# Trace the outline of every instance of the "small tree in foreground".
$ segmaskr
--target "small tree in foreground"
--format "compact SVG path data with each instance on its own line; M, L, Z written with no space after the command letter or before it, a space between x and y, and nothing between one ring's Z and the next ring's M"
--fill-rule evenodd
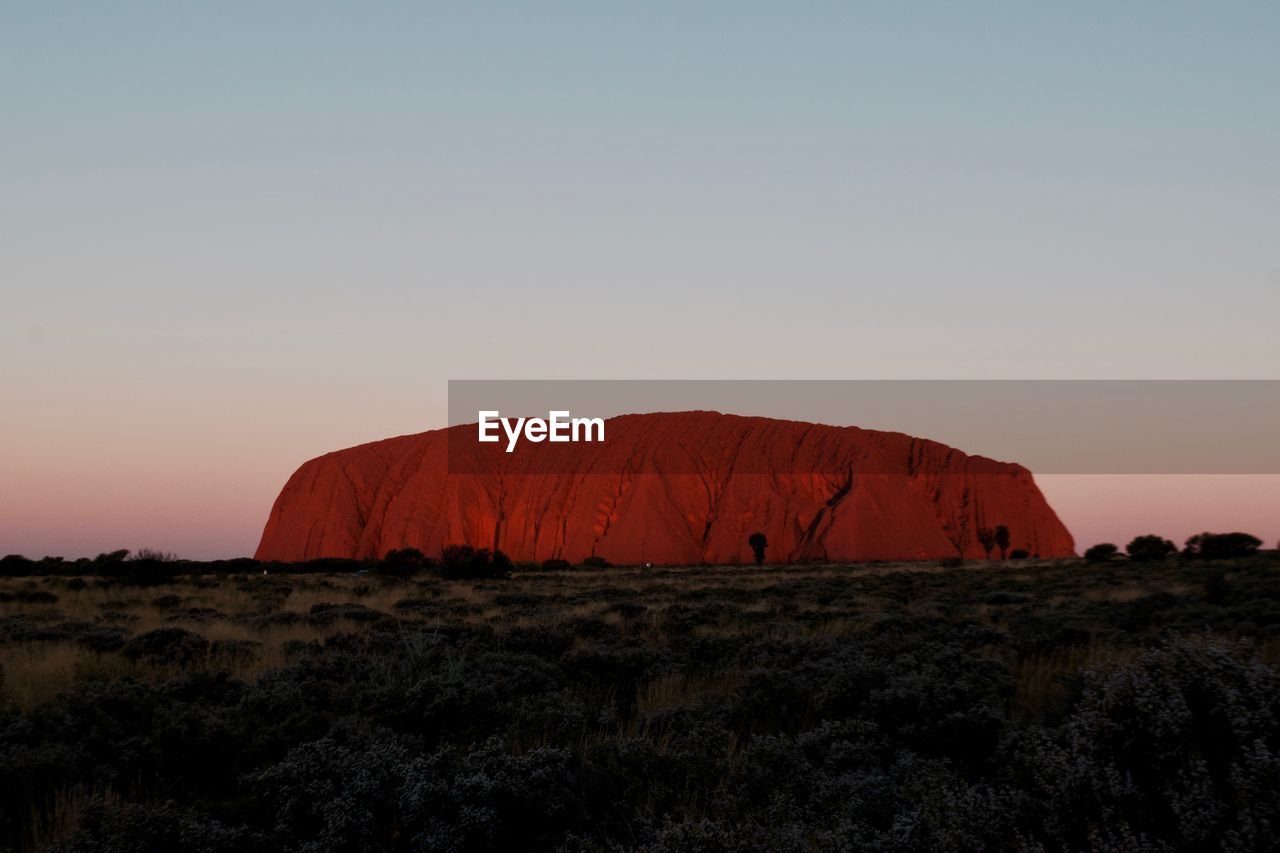
M763 532L755 532L749 536L748 543L752 550L755 562L758 566L763 563L768 542L767 537Z
M994 535L995 543L1000 548L1001 560L1006 559L1011 541L1009 528L1005 525L998 525L995 529Z
M979 542L985 553L986 559L990 559L992 551L996 543L994 531L990 528L986 527L980 527L977 531L977 537Z
M1136 537L1126 546L1126 552L1131 560L1139 562L1148 562L1161 561L1176 553L1177 549L1173 542L1157 535L1150 534Z

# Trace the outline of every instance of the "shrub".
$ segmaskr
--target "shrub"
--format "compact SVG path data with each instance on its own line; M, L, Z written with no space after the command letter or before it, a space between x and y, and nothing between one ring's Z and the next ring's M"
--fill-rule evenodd
M307 561L294 563L270 563L270 570L264 567L263 574L269 572L308 573L341 573L352 574L367 571L367 564L359 560L342 557L319 557Z
M1029 558L1030 554L1026 549L1013 549L1009 555L1009 559L1020 560Z
M122 653L130 659L156 664L189 664L205 657L209 643L199 635L184 629L175 627L167 627L155 629L132 638L123 646Z
M1280 800L1273 795L1280 780L1280 682L1275 670L1250 657L1244 648L1222 644L1184 641L1149 652L1110 671L1089 673L1081 701L1059 734L1034 736L1023 761L1031 780L1031 801L1054 804L1039 819L1052 849L1154 849L1252 850L1272 847L1271 828L1280 823Z
M584 558L581 562L581 566L588 568L610 568L612 564L603 557L595 555L592 555Z
M451 544L443 547L440 562L441 567L445 569L467 564L474 558L475 550L470 545L462 544Z
M0 558L0 576L27 576L35 573L33 570L35 562L21 555L11 554Z
M544 571L565 571L573 568L571 563L567 560L559 558L550 558L542 562L540 568Z
M108 627L91 627L80 631L75 638L77 643L82 646L99 652L116 651L124 645L126 633L123 629Z
M112 552L106 552L98 554L93 561L96 564L111 564L124 562L131 552L127 549L120 549Z
M111 573L126 584L140 587L153 586L165 583L175 577L176 573L171 565L161 561L143 559L126 561L119 570Z
M395 850L394 840L398 831L401 792L414 761L408 748L391 732L371 728L355 720L339 721L323 738L295 747L277 763L249 778L262 806L269 809L281 848L325 850Z
M448 747L410 769L400 801L406 824L416 830L412 848L424 850L488 850L553 849L556 840L568 830L588 828L580 786L575 775L571 753L563 749L540 747L512 756L495 738L463 752Z
M408 547L406 548L389 550L383 560L377 563L373 568L376 573L392 577L406 578L421 570L427 569L434 566L434 562L425 556L419 549Z
M1096 563L1107 562L1116 557L1119 551L1118 547L1112 543L1099 543L1087 549L1084 553L1084 557L1087 561Z
M1230 593L1230 584L1227 580L1224 571L1220 569L1215 569L1205 578L1205 598L1209 603L1219 605L1224 604Z
M50 604L55 603L59 600L56 594L43 590L20 590L12 595L15 601L30 604Z
M1174 543L1157 535L1151 534L1135 537L1126 547L1126 552L1131 560L1139 562L1150 562L1164 560L1178 551Z
M510 560L501 550L476 549L464 544L448 545L443 549L440 566L444 576L451 579L485 579L506 577L513 566Z
M766 535L761 532L754 532L748 539L748 544L752 550L755 563L760 566L763 563L768 542Z
M109 851L138 851L142 853L177 850L193 853L233 853L261 848L261 841L244 827L229 826L191 809L178 808L173 802L151 806L114 802L109 804L97 796L86 804L70 844L53 848L59 852L102 853Z

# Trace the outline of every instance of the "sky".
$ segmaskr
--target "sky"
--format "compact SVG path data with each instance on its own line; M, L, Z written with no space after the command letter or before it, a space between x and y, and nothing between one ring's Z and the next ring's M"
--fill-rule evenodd
M445 425L447 379L496 378L1278 378L1280 278L1280 3L1249 3L381 3L0 3L0 553L87 555L119 547L155 547L197 559L252 553L276 492L299 463L332 449ZM1042 477L1040 484L1081 545L1151 531L1180 539L1203 528L1244 528L1272 542L1280 536L1278 477L1093 477Z

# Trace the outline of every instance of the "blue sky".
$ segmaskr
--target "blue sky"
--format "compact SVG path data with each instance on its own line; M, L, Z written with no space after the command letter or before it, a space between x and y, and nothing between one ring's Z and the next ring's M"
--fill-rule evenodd
M1273 3L620 4L0 3L0 357L8 368L0 381L10 439L0 454L11 549L57 549L60 519L121 507L85 530L194 554L250 549L276 489L300 461L333 448L442 425L448 377L938 378L1273 378L1280 356L1275 320L1280 303L1280 5Z

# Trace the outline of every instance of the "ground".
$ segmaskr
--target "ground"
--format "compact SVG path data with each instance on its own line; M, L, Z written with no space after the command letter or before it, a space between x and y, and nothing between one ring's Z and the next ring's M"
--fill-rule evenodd
M1280 559L1266 555L1245 560L1146 564L1052 561L519 571L504 579L457 582L426 571L401 578L380 574L200 573L152 586L88 576L0 578L0 841L17 849L146 850L811 849L834 850L1269 849L1280 814Z

